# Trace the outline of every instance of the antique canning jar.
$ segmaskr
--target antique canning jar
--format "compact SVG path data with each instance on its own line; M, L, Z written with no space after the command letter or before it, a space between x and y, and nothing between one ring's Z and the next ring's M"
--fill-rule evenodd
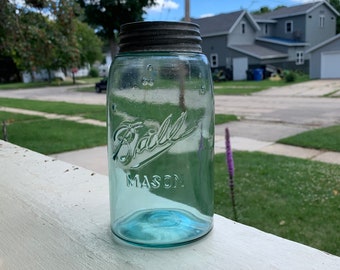
M115 236L132 244L147 247L171 247L191 242L205 235L212 229L213 217L213 160L214 138L214 106L211 73L206 57L202 53L199 29L196 24L181 22L138 22L122 25L120 35L120 51L112 63L109 76L107 96L108 120L108 149L110 196L111 228Z

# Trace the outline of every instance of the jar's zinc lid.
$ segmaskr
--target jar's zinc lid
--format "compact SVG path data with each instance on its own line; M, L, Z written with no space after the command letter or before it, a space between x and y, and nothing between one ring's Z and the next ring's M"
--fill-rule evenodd
M138 22L125 24L121 26L120 33L120 52L134 52L157 51L167 51L190 52L202 53L201 43L202 41L199 30L199 25L187 22L165 22L159 21L157 22Z

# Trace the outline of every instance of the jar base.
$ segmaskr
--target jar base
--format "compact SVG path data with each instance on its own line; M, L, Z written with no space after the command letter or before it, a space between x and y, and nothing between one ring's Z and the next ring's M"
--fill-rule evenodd
M112 225L112 230L115 235L126 242L139 246L154 248L168 248L186 244L196 240L204 236L211 230L212 226L211 218L208 220L201 219L186 211L175 209L154 209L138 211L132 215L118 221Z

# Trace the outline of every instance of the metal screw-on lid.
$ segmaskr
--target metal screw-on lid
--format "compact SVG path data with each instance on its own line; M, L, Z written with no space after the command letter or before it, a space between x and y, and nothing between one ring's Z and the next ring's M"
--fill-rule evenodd
M202 41L199 30L199 25L187 22L164 22L160 21L158 22L138 22L125 24L121 26L120 33L120 52L137 52L156 51L165 52L163 51L191 52L202 53L201 43Z

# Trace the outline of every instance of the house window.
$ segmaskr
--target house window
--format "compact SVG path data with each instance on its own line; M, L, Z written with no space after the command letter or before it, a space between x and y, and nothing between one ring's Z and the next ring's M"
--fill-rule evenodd
M324 15L320 15L319 20L319 22L320 28L324 28L325 22L325 16Z
M285 26L285 32L288 33L292 33L293 31L293 22L291 21L286 21Z
M296 51L296 65L300 65L304 64L304 53L302 51L298 51L297 53Z
M267 36L268 32L268 24L265 24L265 33Z
M217 67L218 67L218 55L216 54L211 54L210 57L210 64L212 68Z
M241 24L241 30L242 34L245 34L246 30L246 24L247 23L243 22Z

